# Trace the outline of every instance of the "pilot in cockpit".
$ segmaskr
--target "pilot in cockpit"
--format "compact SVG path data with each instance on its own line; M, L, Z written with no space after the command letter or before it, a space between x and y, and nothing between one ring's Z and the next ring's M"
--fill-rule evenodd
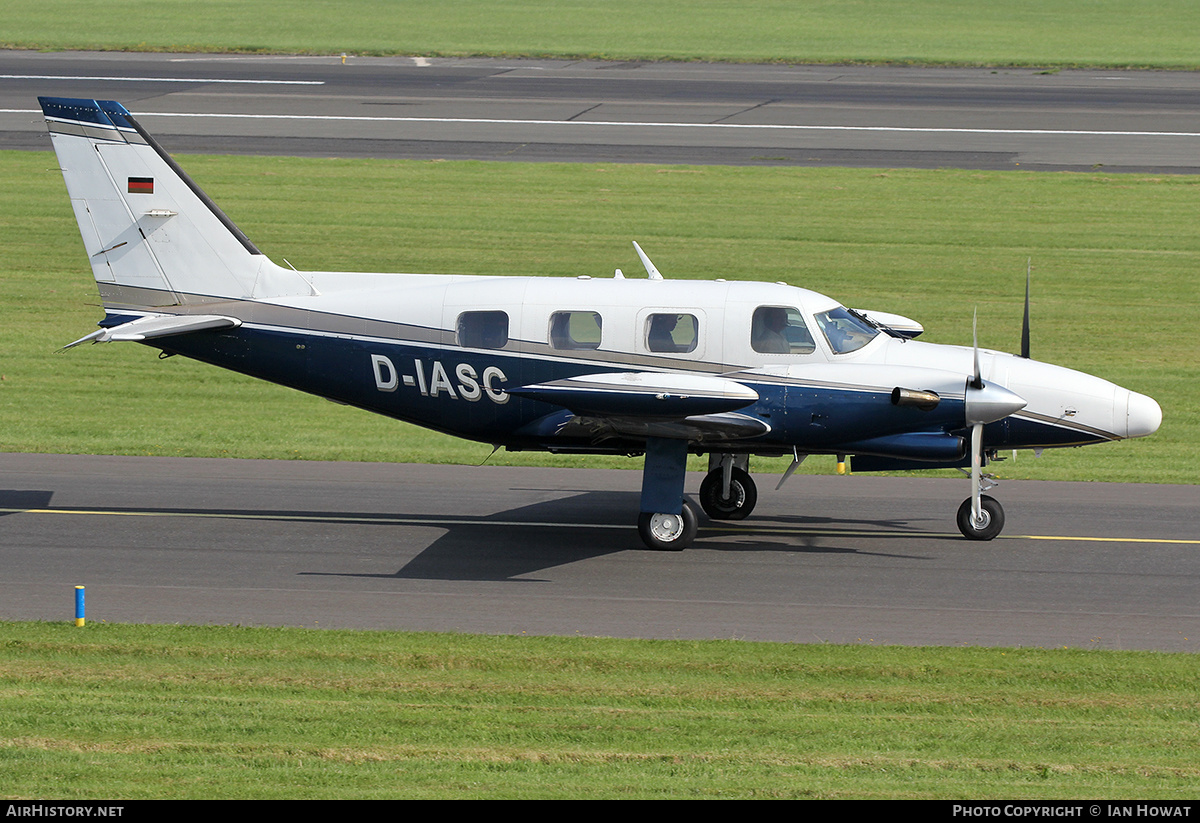
M762 353L787 353L791 352L791 347L784 333L788 321L787 310L781 307L761 307L755 310L752 322L752 345L755 351Z

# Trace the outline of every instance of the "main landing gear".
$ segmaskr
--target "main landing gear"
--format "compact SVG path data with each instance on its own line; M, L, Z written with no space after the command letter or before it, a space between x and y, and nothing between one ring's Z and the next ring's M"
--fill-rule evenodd
M639 534L645 545L650 549L664 551L680 551L690 546L698 531L698 519L695 509L689 501L685 500L681 502L681 510L680 514L668 513L648 513L644 512L639 515L638 528Z
M756 486L748 471L748 455L710 454L710 470L701 484L699 492L700 505L712 520L742 520L752 512L757 502Z
M698 533L698 516L695 506L683 496L688 448L687 441L665 438L649 438L647 444L638 527L640 538L649 549L663 551L680 551L690 546ZM713 520L741 520L750 515L757 502L757 488L748 471L748 455L710 454L708 473L701 484L698 497L701 508ZM983 452L981 441L981 426L977 426L972 436L974 457L970 473L972 494L959 507L956 517L958 528L966 538L974 540L992 540L1002 532L1005 521L1004 509L997 500L982 492L993 484L982 475Z
M664 551L679 551L688 547L695 538L698 526L698 517L690 502L683 497L688 451L688 441L680 439L649 437L646 444L638 530L643 543L650 549Z
M663 438L649 438L647 442L638 529L642 541L650 550L677 551L687 548L695 539L698 528L698 515L692 503L683 497L688 449L686 441ZM701 506L707 515L714 520L739 520L748 516L757 504L757 489L748 472L748 457L744 455L712 454L710 458L710 471L701 485L699 497Z

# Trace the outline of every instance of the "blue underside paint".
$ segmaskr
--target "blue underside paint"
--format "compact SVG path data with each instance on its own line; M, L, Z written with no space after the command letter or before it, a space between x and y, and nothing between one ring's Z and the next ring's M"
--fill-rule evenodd
M645 440L610 436L595 442L584 434L573 439L557 432L572 417L559 406L503 393L504 388L614 369L595 365L520 356L512 353L361 340L244 327L158 339L154 347L457 436L519 450L581 451L622 454L645 450ZM701 451L790 452L793 446L806 453L870 453L876 456L945 465L959 464L959 436L965 435L962 400L945 399L932 411L893 406L887 393L784 385L738 378L761 396L759 401L739 412L767 422L772 430L766 436L704 447ZM985 427L985 448L996 449L1078 443L1081 434L1030 421L1010 418ZM386 358L391 367L373 367L372 356ZM395 381L395 386L382 391L381 381Z

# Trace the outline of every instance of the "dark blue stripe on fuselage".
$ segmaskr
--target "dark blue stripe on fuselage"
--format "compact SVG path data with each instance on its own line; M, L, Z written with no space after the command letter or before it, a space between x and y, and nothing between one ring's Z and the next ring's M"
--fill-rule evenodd
M244 327L237 329L189 334L152 341L154 347L467 439L523 449L570 446L561 438L546 438L541 428L532 423L561 410L555 405L502 393L504 388L605 371L602 364L522 356L516 353L413 345L408 343L305 334L300 332ZM762 419L772 427L769 435L741 442L750 450L791 450L837 452L846 444L904 432L950 432L963 430L963 401L946 398L932 411L892 406L889 392L755 382L743 375L738 380L759 393L760 400L738 412ZM1059 433L1056 427L1009 419L985 428L987 448L1017 448L1055 438L1078 437L1078 432ZM629 444L618 441L598 448L586 443L588 450L626 453ZM610 370L628 370L627 364ZM528 434L516 434L524 426Z

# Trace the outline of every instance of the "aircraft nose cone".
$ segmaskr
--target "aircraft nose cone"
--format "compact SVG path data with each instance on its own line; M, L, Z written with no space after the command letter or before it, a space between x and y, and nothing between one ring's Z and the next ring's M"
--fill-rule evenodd
M1128 392L1127 407L1127 429L1126 436L1130 438L1141 437L1151 434L1159 428L1162 420L1162 412L1158 403L1150 397L1134 392Z

